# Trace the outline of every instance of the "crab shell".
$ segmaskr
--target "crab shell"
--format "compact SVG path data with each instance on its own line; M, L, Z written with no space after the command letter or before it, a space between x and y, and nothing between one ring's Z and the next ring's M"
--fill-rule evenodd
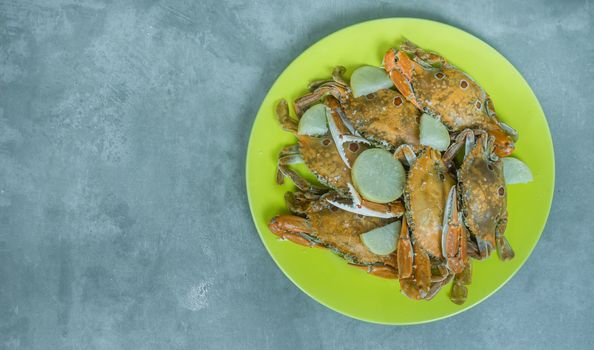
M337 208L331 205L326 201L331 197L335 199L341 195L333 191L315 200L307 200L302 192L287 192L286 197L288 207L297 215L305 215L305 218L294 215L281 215L272 219L268 226L272 232L282 238L288 239L303 245L318 246L329 249L346 260L352 265L366 270L381 277L397 279L396 260L396 252L386 255L377 255L369 251L360 238L361 234L396 221L394 218L386 219L358 215Z
M298 140L298 145L287 146L279 153L279 164L277 170L277 182L282 185L285 174L290 176L300 189L312 188L316 186L303 179L295 172L287 168L287 165L303 162L321 183L344 194L349 192L348 185L351 181L350 170L345 162L345 158L351 165L358 155L367 148L366 144L354 137L357 141L350 142L344 139L341 146L343 153L340 153L330 130L324 135L318 136L298 135L298 121L291 117L286 100L280 100L276 109L276 115L283 129L294 134ZM346 127L340 123L334 126L342 133L347 133ZM329 104L339 106L339 102L331 98L327 98ZM318 188L321 193L323 189ZM333 118L340 118L333 115Z
M450 189L455 185L455 181L449 172L438 151L429 147L421 149L409 171L404 192L404 198L406 209L406 216L415 244L435 258L443 258L441 245L442 227L446 202Z
M384 56L384 66L399 91L410 101L423 111L441 119L451 132L458 132L467 128L482 129L496 137L497 143L497 155L502 156L510 155L514 148L514 139L518 136L512 129L498 121L490 97L470 76L453 66L447 63L443 57L423 50L408 41L401 45L399 50L392 49Z
M495 246L500 252L500 258L506 260L514 255L503 235L507 224L506 191L503 169L503 162L493 153L494 145L494 139L484 133L478 136L474 144L466 155L458 173L458 185L464 223L476 240L481 259L488 257Z
M319 137L315 137L303 135L298 135L298 141L300 154L305 164L321 183L344 194L348 192L348 185L351 181L351 173L339 155L337 148L330 134ZM344 147L346 155L352 163L359 154L369 147L359 143L347 143Z
M419 143L419 125L420 111L399 93L389 89L382 89L374 93L352 99L347 103L343 105L345 115L347 119L361 135L375 144L380 146L389 150L393 150L402 144L410 144L415 145Z

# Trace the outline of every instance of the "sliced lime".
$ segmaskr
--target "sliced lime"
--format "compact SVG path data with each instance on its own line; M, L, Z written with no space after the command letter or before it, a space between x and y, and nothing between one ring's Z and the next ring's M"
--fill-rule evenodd
M529 168L525 163L520 160L516 158L510 157L502 158L503 164L504 176L506 184L527 183L533 181L533 176Z
M386 89L392 87L393 83L387 74L384 69L371 66L363 66L356 69L352 74L350 82L354 97L357 97L369 94L377 91L381 89Z
M403 167L399 161L392 156L388 151L377 148L363 151L356 159L352 168L351 173L353 184L361 196L370 201L378 203L386 203L394 201L402 195L405 181L405 172Z
M371 252L378 255L388 255L396 250L396 240L401 228L401 221L396 221L385 226L374 229L360 235L362 241Z
M316 136L320 136L326 134L328 130L326 115L326 106L320 103L312 106L305 111L301 118L299 122L298 129L298 134L303 135Z
M420 120L420 144L428 146L440 151L445 151L450 144L450 138L449 133L446 127L438 120L425 113L423 113Z

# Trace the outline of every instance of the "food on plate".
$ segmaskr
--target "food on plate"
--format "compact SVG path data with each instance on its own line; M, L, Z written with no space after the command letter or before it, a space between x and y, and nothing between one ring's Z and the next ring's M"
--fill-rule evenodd
M445 151L449 147L450 143L450 136L448 131L446 127L438 120L425 113L421 116L420 123L420 144L422 145L429 146L439 151Z
M324 104L320 103L309 108L302 116L299 121L298 128L298 135L315 136L320 136L324 135L328 132L327 119L327 115L328 111L326 106Z
M503 162L503 166L505 182L507 184L529 183L534 179L529 167L525 163L518 159L513 157L506 157L502 159Z
M421 113L413 104L409 102L399 93L391 89L381 89L367 95L350 99L342 105L344 111L344 115L349 124L353 126L354 131L370 141L374 145L393 151L398 146L402 144L419 144L419 117Z
M505 235L507 223L507 185L532 181L530 169L522 161L508 156L513 152L519 134L496 117L490 97L473 79L438 55L422 49L407 41L397 49L390 49L383 59L384 70L371 66L358 67L352 74L350 82L345 78L346 68L338 65L332 72L331 79L314 81L308 87L309 91L294 101L296 117L290 115L288 103L281 99L275 112L282 127L297 136L297 144L284 147L280 152L277 170L277 181L280 185L288 175L299 190L285 193L286 205L292 214L275 216L269 223L270 230L279 237L302 245L327 248L353 265L375 275L397 280L403 294L414 300L432 300L450 281L449 299L461 305L467 298L472 277L472 260L486 260L494 250L502 261L514 258L514 252ZM307 181L290 165L303 162L321 185Z
M401 221L397 221L364 233L360 235L361 240L372 253L379 255L387 255L393 253L396 249L396 240L401 228Z
M379 90L389 88L393 86L393 84L390 78L383 68L368 66L362 66L353 71L351 76L350 83L353 95L355 98L373 93Z
M359 155L355 161L351 174L354 186L364 199L378 203L389 203L399 198L402 194L406 175L403 167L399 161L393 157L391 153L382 149L376 148L366 150Z
M499 121L495 113L493 103L488 94L470 76L449 63L442 57L434 53L426 51L406 40L398 49L390 49L383 58L384 67L390 76L398 90L411 102L421 110L441 120L451 132L459 132L467 128L484 130L496 138L496 155L503 157L513 152L517 134L512 128Z
M391 279L397 278L395 252L385 254L375 254L365 246L359 235L387 225L398 219L391 218L378 218L360 215L339 209L327 201L331 198L341 201L339 193L329 192L317 198L310 199L308 194L301 192L286 192L285 197L288 209L294 214L275 216L269 223L270 230L279 237L301 245L322 247L330 250L347 261L350 265L363 269L369 273L382 277Z

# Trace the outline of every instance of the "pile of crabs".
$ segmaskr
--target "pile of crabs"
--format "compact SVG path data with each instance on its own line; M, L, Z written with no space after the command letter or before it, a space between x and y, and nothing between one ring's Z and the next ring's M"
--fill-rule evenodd
M391 85L357 97L343 76L345 67L334 68L331 79L310 83L309 92L293 102L297 120L291 116L287 102L283 100L278 103L276 113L283 128L297 136L298 144L283 148L279 156L277 178L279 185L289 176L299 190L285 194L286 204L292 215L277 215L268 226L275 235L299 244L330 249L353 266L383 278L398 279L402 292L413 300L430 300L446 285L453 280L449 298L459 305L467 299L467 286L471 280L471 258L480 260L488 258L495 249L501 261L513 258L515 254L504 234L507 221L506 190L501 159L513 151L517 135L514 130L497 119L492 102L487 94L473 79L438 55L424 50L409 42L405 42L396 49L389 49L383 60L383 67ZM361 153L371 148L380 148L390 152L404 167L406 174L402 196L388 203L378 203L363 197L353 185L351 167ZM398 221L400 229L395 234L395 249L388 254L381 255L371 252L360 239L361 234ZM451 142L447 149L441 150L420 143L419 122L423 113L439 121L447 128ZM299 119L311 106L323 104L327 112L327 133L315 136L298 133ZM296 163L304 163L323 186L308 181L290 167Z

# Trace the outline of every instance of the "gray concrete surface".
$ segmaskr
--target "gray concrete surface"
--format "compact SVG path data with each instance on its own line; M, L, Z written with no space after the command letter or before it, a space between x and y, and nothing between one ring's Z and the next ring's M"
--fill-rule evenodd
M271 349L458 348L529 349L592 348L594 341L593 269L592 176L594 160L594 83L594 4L590 1L447 1L362 2L358 1L98 1L0 1L0 349ZM473 33L497 48L522 72L538 96L547 115L555 143L557 166L555 199L547 227L532 257L507 286L473 310L440 322L412 327L393 327L368 324L344 317L322 306L303 294L281 273L265 251L252 224L244 189L244 158L250 126L259 105L275 78L296 55L319 39L340 28L360 21L391 16L423 17L449 23Z

